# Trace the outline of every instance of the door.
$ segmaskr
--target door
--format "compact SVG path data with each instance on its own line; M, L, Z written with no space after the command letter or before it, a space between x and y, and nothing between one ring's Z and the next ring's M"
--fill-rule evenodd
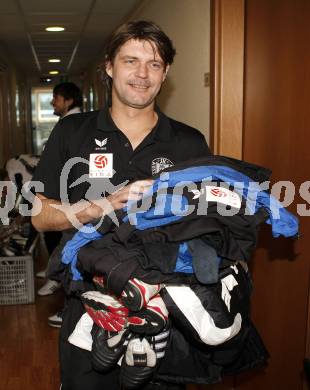
M308 195L308 187L303 183L309 179L310 153L308 144L310 125L309 109L310 93L310 58L309 53L310 31L309 27L310 5L309 0L247 0L244 4L244 60L242 66L244 73L244 79L230 77L227 88L221 74L231 59L225 56L225 46L214 72L215 82L220 74L221 88L213 88L213 136L214 150L227 155L238 156L238 145L241 149L241 158L271 168L273 172L272 184L281 180L290 181L296 192L290 208L295 214L299 203L299 210L309 214ZM254 286L252 317L271 354L268 367L237 376L226 388L249 390L295 390L303 388L303 359L309 351L309 328L307 324L309 281L310 220L308 216L300 216L302 238L297 241L281 239L272 239L269 228L262 230L258 248L251 264ZM228 39L225 30L239 23L234 15L223 24L227 28L220 29L221 37L216 37L219 41L216 48ZM219 9L219 20L224 21L228 0L217 0L212 3ZM236 100L240 93L240 83L242 83L243 97L241 115ZM235 47L237 59L242 53L242 35L233 34L234 39L240 39L240 49ZM226 124L232 121L232 134ZM240 2L232 0L233 5L240 5ZM303 198L299 193L303 187Z
M50 103L53 97L53 92L52 88L33 88L31 93L32 115L32 130L33 148L34 154L40 155L49 136L53 128L58 120L58 117L53 114L53 108Z

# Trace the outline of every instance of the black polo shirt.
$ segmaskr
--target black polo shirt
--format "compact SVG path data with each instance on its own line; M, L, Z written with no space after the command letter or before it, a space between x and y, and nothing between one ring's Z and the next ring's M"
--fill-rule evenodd
M33 179L43 182L44 188L42 194L48 198L66 201L73 203L83 198L90 199L96 199L103 195L107 195L115 190L115 186L125 182L148 178L165 168L190 159L209 155L210 151L204 137L198 130L169 118L156 108L158 115L157 124L134 151L126 136L118 129L111 117L108 109L103 110L71 115L59 121L52 132L46 145ZM60 186L62 170L66 165L62 181L66 183L68 198L64 197L64 188Z

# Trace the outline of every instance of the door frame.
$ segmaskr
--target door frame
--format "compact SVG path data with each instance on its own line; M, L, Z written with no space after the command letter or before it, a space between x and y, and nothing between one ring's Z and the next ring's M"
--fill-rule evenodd
M219 154L242 159L243 110L244 72L244 38L245 34L244 30L245 4L245 0L211 0L211 45L210 55L211 61L210 65L211 73L210 120L210 145L214 154Z

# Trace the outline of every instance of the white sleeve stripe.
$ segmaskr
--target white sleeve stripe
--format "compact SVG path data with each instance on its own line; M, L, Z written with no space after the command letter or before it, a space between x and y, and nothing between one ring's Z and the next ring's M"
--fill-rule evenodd
M163 339L164 338L168 338L170 331L166 331L164 332L159 334L154 336L154 337L156 341L159 340Z

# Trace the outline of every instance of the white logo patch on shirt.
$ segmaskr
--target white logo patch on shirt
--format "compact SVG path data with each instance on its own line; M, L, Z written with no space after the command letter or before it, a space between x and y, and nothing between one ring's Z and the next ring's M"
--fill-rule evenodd
M89 159L89 177L92 178L100 177L101 178L112 178L113 174L113 154L111 153L93 153L95 154L90 154Z
M152 175L154 175L165 169L174 165L174 164L172 161L165 157L161 157L153 159L151 165Z
M224 187L214 186L206 186L205 189L206 196L206 200L209 202L216 202L230 206L235 208L240 209L241 205L241 201L240 197L237 193L230 190Z
M95 138L95 142L98 147L98 148L95 149L98 150L106 150L106 146L108 141L108 138L106 138L101 141Z

